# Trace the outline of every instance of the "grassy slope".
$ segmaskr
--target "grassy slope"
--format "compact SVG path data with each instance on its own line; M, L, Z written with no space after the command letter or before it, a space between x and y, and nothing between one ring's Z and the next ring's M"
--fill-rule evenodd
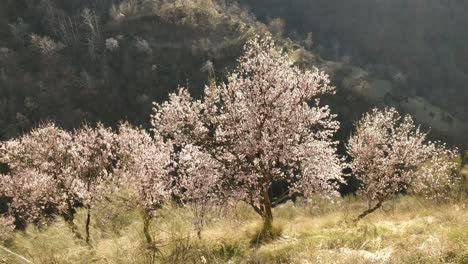
M138 212L127 212L118 204L100 206L94 220L93 239L93 248L88 247L74 239L63 223L59 221L52 226L42 231L30 228L25 232L17 232L15 240L6 245L11 250L37 263L151 263L152 259L157 263L353 263L468 263L468 205L466 199L446 204L441 204L420 200L414 197L404 197L388 203L383 208L357 225L346 223L365 208L365 203L352 199L345 199L335 204L323 202L304 205L285 204L275 209L274 214L277 227L283 229L283 235L279 240L257 247L250 246L250 241L259 223L259 219L250 208L241 204L229 209L216 208L209 212L201 240L197 239L192 225L194 212L188 208L175 208L169 205L162 209L152 228L163 255L153 256L145 249ZM0 263L23 263L0 249ZM83 216L79 216L76 223L83 227Z

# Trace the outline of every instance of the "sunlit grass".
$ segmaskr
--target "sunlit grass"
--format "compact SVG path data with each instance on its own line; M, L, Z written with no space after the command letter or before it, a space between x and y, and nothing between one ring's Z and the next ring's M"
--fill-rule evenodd
M281 236L271 242L260 245L251 245L251 238L261 224L261 220L250 207L242 203L225 207L211 208L207 214L206 225L201 238L197 238L193 223L193 210L189 207L184 208L171 204L165 205L158 213L151 226L151 231L159 251L147 249L142 231L142 225L138 209L124 210L119 206L107 205L98 205L94 215L91 247L75 237L60 219L46 229L40 229L30 226L24 231L17 231L15 239L4 245L10 250L36 263L468 263L468 208L466 198L446 203L438 203L407 196L388 202L384 207L355 224L352 219L366 208L366 204L358 198L346 197L336 203L322 202L309 203L299 202L295 205L290 202L281 205L274 209L275 225L281 232ZM0 263L24 263L0 249ZM85 216L83 211L79 211L75 222L81 227Z

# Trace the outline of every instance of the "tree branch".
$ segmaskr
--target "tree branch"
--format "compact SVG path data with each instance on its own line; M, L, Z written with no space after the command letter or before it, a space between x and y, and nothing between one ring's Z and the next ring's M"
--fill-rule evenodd
M383 200L379 200L377 204L374 207L370 208L359 215L354 221L354 222L358 222L359 221L363 218L369 214L373 212L382 206Z
M264 215L262 210L252 202L250 203L249 203L255 211L256 213L263 217L263 215Z
M291 198L291 194L288 189L288 191L284 192L279 198L272 202L272 205L273 207L278 205L280 203L288 199L289 198Z

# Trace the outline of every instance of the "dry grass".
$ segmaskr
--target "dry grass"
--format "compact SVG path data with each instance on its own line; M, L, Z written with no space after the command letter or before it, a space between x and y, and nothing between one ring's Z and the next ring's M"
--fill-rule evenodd
M153 222L152 231L160 251L159 253L146 249L138 211L130 212L111 206L101 207L95 218L92 233L92 248L86 245L73 237L63 222L59 220L53 225L43 230L31 227L23 232L17 232L14 240L6 244L6 248L21 255L35 263L352 263L468 263L468 206L466 198L460 198L449 203L438 203L422 200L415 197L402 197L386 204L383 209L376 212L357 224L353 224L350 220L365 208L365 203L354 198L344 198L338 203L333 204L319 200L314 203L284 204L274 209L275 223L281 229L283 234L279 239L260 246L251 246L249 242L261 222L259 218L248 206L241 204L224 208L213 208L207 213L206 226L202 233L202 239L197 239L193 224L193 212L188 208L181 208L169 204L159 211L159 215ZM20 259L0 250L0 263L24 263ZM80 212L76 221L78 225L82 224L84 213Z

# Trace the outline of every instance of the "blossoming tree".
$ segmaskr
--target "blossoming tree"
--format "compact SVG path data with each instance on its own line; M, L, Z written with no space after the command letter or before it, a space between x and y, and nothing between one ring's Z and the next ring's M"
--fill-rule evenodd
M214 189L220 188L230 196L248 202L263 219L264 225L260 235L265 238L272 236L272 206L295 193L309 195L314 192L320 192L326 195L334 195L341 179L342 163L336 152L336 142L331 139L339 126L328 106L320 104L318 96L327 93L333 93L334 89L329 84L328 76L316 69L312 71L303 71L293 65L286 55L279 51L275 46L270 35L263 38L254 38L246 44L244 53L239 60L239 66L228 78L228 83L219 85L212 84L206 88L203 100L192 99L186 89L179 89L178 93L169 95L169 101L160 105L156 104L152 118L154 130L181 147L191 144L210 156L212 161L222 169L217 170L220 182ZM272 184L277 181L287 181L290 186L289 190L274 201L269 194ZM200 177L209 177L201 172Z
M222 180L220 176L222 171L221 164L210 156L209 153L202 151L200 147L190 144L182 148L178 155L178 161L176 167L177 176L175 183L175 187L173 194L177 197L185 204L191 203L194 214L194 225L199 239L201 239L201 233L205 224L205 216L207 212L212 206L224 201L226 197L222 187Z
M195 210L195 226L197 234L200 238L203 225L203 217L209 206L216 202L220 202L227 196L221 187L220 171L222 171L220 161L205 151L207 147L213 139L208 130L206 116L201 113L204 111L204 105L199 101L192 98L186 89L180 88L177 94L169 94L169 100L161 105L155 105L155 112L152 118L153 127L153 132L159 135L163 138L171 145L172 173L174 176L174 186L172 194L185 204L190 203Z
M48 221L54 214L62 216L69 225L76 236L81 237L73 221L76 208L83 206L87 209L86 232L86 242L89 242L89 228L91 217L91 209L100 195L103 184L110 180L115 166L115 146L114 133L100 124L95 128L87 126L72 133L67 132L51 123L49 123L32 130L30 133L3 143L5 153L0 157L0 162L8 164L10 168L10 173L6 175L0 175L0 194L12 198L10 209L13 215L25 223L43 224Z
M119 132L117 137L118 153L118 168L116 173L119 183L127 186L131 186L136 192L136 199L138 206L143 210L143 231L148 244L151 245L153 241L149 231L149 227L150 221L156 210L161 207L163 202L169 198L174 189L173 179L170 174L171 170L170 166L171 158L171 149L169 145L164 143L161 138L156 134L153 139L144 129L133 127L127 123L122 123L119 128Z
M115 169L116 163L117 146L114 132L109 128L105 128L101 123L95 127L85 126L73 133L73 140L71 149L73 156L73 160L69 166L74 183L73 186L75 192L79 198L79 200L86 209L87 215L85 227L86 237L86 242L89 243L90 235L89 230L91 218L91 211L96 202L100 197L104 186L113 179L113 174Z
M387 108L383 110L374 109L365 115L356 125L356 131L351 137L348 144L348 151L353 160L351 166L353 171L362 182L360 190L369 200L369 208L355 219L359 220L381 207L383 202L395 194L404 191L424 194L428 197L434 198L446 195L457 179L451 175L456 166L454 159L456 155L456 150L448 149L445 145L435 142L426 141L427 133L421 131L409 115L403 117L393 108Z
M10 207L11 212L22 224L31 223L41 224L48 221L51 214L57 214L63 217L72 228L76 231L73 221L76 205L80 202L74 189L74 182L70 168L73 158L70 144L72 140L72 135L51 123L47 123L18 138L7 141L2 143L2 154L0 158L0 162L8 164L10 171L7 175L0 175L0 194L13 198Z

